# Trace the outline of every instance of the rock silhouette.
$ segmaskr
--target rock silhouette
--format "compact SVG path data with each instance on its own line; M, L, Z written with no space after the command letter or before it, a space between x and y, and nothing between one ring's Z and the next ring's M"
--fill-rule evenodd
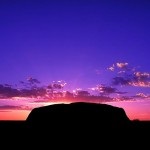
M46 129L51 127L52 130L53 126L56 129L67 129L73 127L80 129L90 128L94 128L97 129L101 127L106 128L110 128L115 127L113 128L123 127L127 127L129 126L131 122L127 116L124 110L124 109L105 104L88 103L82 102L74 102L76 103L66 104L56 104L48 106L41 107L33 109L27 118L26 121L29 126L35 128L42 128Z

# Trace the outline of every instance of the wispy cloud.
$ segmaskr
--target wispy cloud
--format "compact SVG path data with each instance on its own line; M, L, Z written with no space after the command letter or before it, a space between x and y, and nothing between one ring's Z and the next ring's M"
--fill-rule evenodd
M116 65L116 67L123 69L126 69L128 65L128 63L127 62L123 63L117 62Z
M96 87L90 88L89 87L90 90L99 92L99 94L103 95L116 94L125 94L128 92L120 92L118 89L111 86L107 86L102 84L98 85Z
M129 84L131 80L132 79L130 79L123 77L114 77L112 80L112 84L115 85L129 85Z
M131 74L123 74L123 76L120 76L114 77L112 81L113 85L125 85L139 87L150 87L150 78L149 74L150 75L149 73L144 73L138 72L132 73L131 71Z
M150 95L148 94L140 93L138 93L134 96L132 97L143 99L149 99L150 97Z
M118 74L123 74L127 71L119 71Z
M0 110L0 112L12 112L9 110Z
M46 98L54 96L54 93L60 92L60 91L62 92L64 87L65 87L67 83L65 81L61 80L57 81L53 81L53 82L46 86L39 86L40 83L41 82L34 78L29 77L31 78L27 78L27 82L21 81L20 80L21 87L17 86L16 87L6 84L0 84L0 98L5 98L22 97L38 98L39 97Z
M109 67L106 69L110 71L116 71L114 70L119 69L124 70L122 69L127 70L128 69L128 65L130 65L126 62L118 62L114 64L113 64Z
M65 102L78 101L87 101L100 102L105 101L124 100L129 100L137 98L138 99L142 98L146 98L146 95L142 94L141 93L134 96L126 96L128 92L120 91L116 85L132 86L145 87L150 87L150 73L146 72L135 71L137 70L135 69L130 69L133 68L129 66L129 63L125 62L117 62L107 69L114 72L113 73L113 74L117 73L116 74L113 78L110 84L100 84L92 88L84 89L84 90L80 88L72 91L72 92L64 90L64 86L65 87L67 83L64 80L54 81L47 85L43 86L41 85L39 80L36 79L31 77L27 79L28 80L24 82L22 81L19 83L22 85L19 89L19 86L14 86L6 84L0 85L0 98L5 99L9 99L8 98L13 100L15 98L19 99L20 101L22 100L18 98L27 98L27 101L30 102L28 98L33 98L35 103L39 104L40 103L51 103L61 101L59 102L67 101ZM5 105L0 107L1 110L8 109L32 109L26 106L19 106Z
M115 69L115 65L113 63L113 65L107 68L107 70L112 71L116 70Z
M22 106L24 105L19 106L7 105L2 105L1 107L0 105L0 110L8 110L6 109L11 110L30 110L33 109L27 106Z
M134 98L135 97L129 96L121 96L117 97L114 97L113 100L116 101L135 101Z
M150 87L150 73L145 72L141 73L143 72L134 72L132 80L129 82L129 85L141 87Z
M134 68L129 66L129 63L125 62L126 63L119 62L121 63L117 62L117 63L108 69L111 71L115 71L116 73L116 78L115 76L112 80L112 85L124 85L128 86L143 87L150 87L150 73L146 72L136 71L135 66Z
M28 77L27 80L29 83L34 84L40 84L40 81L34 78L30 77Z
M6 84L2 85L1 83L0 88L0 96L10 97L17 96L19 95L19 91L17 89L10 87L12 86L7 86Z

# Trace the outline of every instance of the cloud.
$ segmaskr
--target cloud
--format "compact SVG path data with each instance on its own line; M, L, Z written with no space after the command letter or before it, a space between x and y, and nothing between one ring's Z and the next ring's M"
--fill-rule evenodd
M40 88L28 89L21 89L20 92L19 96L22 97L32 97L45 96L46 94L46 89L43 87L38 87Z
M24 105L19 106L7 105L4 105L0 106L0 108L1 112L3 110L8 110L6 109L11 110L29 110L33 109L27 106L22 106Z
M83 90L78 90L77 92L76 90L76 95L79 96L89 96L91 94L87 91Z
M34 84L40 84L40 81L34 78L30 77L28 77L27 80L29 83Z
M150 87L150 73L143 72L145 73L139 72L134 72L133 77L130 79L129 84L129 85L133 86L142 87Z
M131 79L128 79L124 77L114 77L112 80L112 84L115 85L129 85L129 84L131 81Z
M52 102L48 99L42 99L38 100L38 99L30 103L35 103L33 102L40 103L47 103Z
M86 97L80 96L78 96L70 100L72 101L69 102L94 102L95 103L104 102L108 101L107 102L113 101L113 98L109 97L110 96L100 95L98 96L92 95L88 96L84 96Z
M67 83L65 81L61 80L59 81L53 81L52 85L51 83L52 88L56 89L60 89L64 88L64 87Z
M129 82L129 85L137 87L150 87L150 82L146 82L136 81L137 82L131 81L133 82Z
M0 112L12 112L9 110L0 110Z
M123 96L119 97L116 97L112 100L117 101L133 101L135 99L133 97L129 96Z
M7 98L15 96L19 96L19 91L17 89L13 88L10 86L6 86L6 84L4 85L0 85L0 96L3 97L9 97Z
M112 84L115 85L125 85L137 87L150 87L150 81L148 81L144 79L131 78L121 77L114 77L112 81Z
M63 89L67 83L66 82L62 80L56 81L54 81L50 84L46 86L41 86L43 85L37 86L37 84L41 83L38 80L30 77L30 78L26 79L28 80L28 82L20 81L20 86L13 86L6 84L0 84L0 99L13 99L15 97L22 98L20 97L32 98L53 99L51 98L57 97L61 95L62 96L64 95L63 90Z
M123 63L118 62L117 64L116 62L116 66L119 68L124 69L125 68L126 69L128 65L128 63L127 62Z
M21 89L17 89L10 86L2 85L1 83L0 88L0 98L5 98L20 97L31 97L44 96L46 93L46 88L44 87L36 87L32 88L28 89L30 88L25 88L25 87Z
M89 88L90 90L99 92L99 94L103 95L116 94L125 94L128 92L123 92L117 91L119 90L113 87L109 86L108 86L101 84L99 85L97 85L97 86L93 88Z
M118 92L117 91L117 89L112 87L101 85L100 85L97 87L99 92L103 94L110 94Z
M150 95L142 93L138 93L134 96L133 97L142 99L140 98L145 99L146 99L150 98Z
M123 63L125 62L118 62L116 63L106 69L110 71L115 71L116 69L120 69L129 70L128 65L128 63L127 62ZM118 71L121 72L123 71Z
M120 70L117 72L117 76L112 79L112 84L115 85L125 85L139 87L150 87L150 73L146 72L135 71L135 67L134 69L130 69L128 66L128 63L116 63L116 66L120 69L126 69L124 70Z
M113 63L113 65L107 68L107 70L112 71L116 70L115 69L115 65Z
M121 95L122 94L127 94L129 92L123 92L117 91L116 93Z
M133 86L148 87L150 87L150 73L144 72L145 73L139 72L134 72L134 76L133 79L129 84Z
M119 71L118 74L122 74L126 73L126 71Z

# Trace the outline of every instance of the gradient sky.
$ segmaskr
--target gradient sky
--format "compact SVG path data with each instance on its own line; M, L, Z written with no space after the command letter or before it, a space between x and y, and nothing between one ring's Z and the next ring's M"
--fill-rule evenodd
M98 0L60 1L56 0L52 1L44 0L25 0L1 0L0 5L0 84L17 84L28 77L38 78L45 86L53 81L63 80L67 82L66 89L71 91L77 88L87 89L92 88L99 84L105 84L105 86L117 88L121 92L127 92L126 97L130 98L135 96L137 99L141 98L141 101L135 102L137 104L125 104L119 101L119 105L127 110L129 115L134 114L139 110L143 110L139 114L133 117L132 115L131 119L150 119L149 108L150 110L150 68L149 64L150 44L150 18L150 0L123 0L125 1L115 0L100 1ZM21 102L21 108L10 107L18 104L18 101L0 100L0 119L25 119L25 117L19 117L15 115L11 118L11 114L14 114L14 111L28 111L28 108L22 109L22 104L24 107L24 102ZM120 75L122 79L117 82L112 82ZM128 78L127 75L133 76ZM144 117L141 116L145 113ZM121 81L126 81L126 83ZM9 117L7 116L9 112Z

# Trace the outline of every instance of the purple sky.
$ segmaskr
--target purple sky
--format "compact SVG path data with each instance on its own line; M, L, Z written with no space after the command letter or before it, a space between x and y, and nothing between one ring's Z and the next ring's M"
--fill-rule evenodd
M46 85L54 81L63 80L67 82L66 89L71 90L78 88L88 89L94 87L99 84L106 84L104 86L116 88L122 92L127 92L127 96L140 96L150 96L149 87L150 89L150 68L149 64L150 44L150 18L150 0L125 0L124 2L119 0L109 0L105 1L93 0L65 1L67 0L60 1L56 0L52 1L40 0L0 0L0 48L1 52L0 59L0 84L17 84L28 77L36 78L44 84ZM120 77L118 82L118 77Z

